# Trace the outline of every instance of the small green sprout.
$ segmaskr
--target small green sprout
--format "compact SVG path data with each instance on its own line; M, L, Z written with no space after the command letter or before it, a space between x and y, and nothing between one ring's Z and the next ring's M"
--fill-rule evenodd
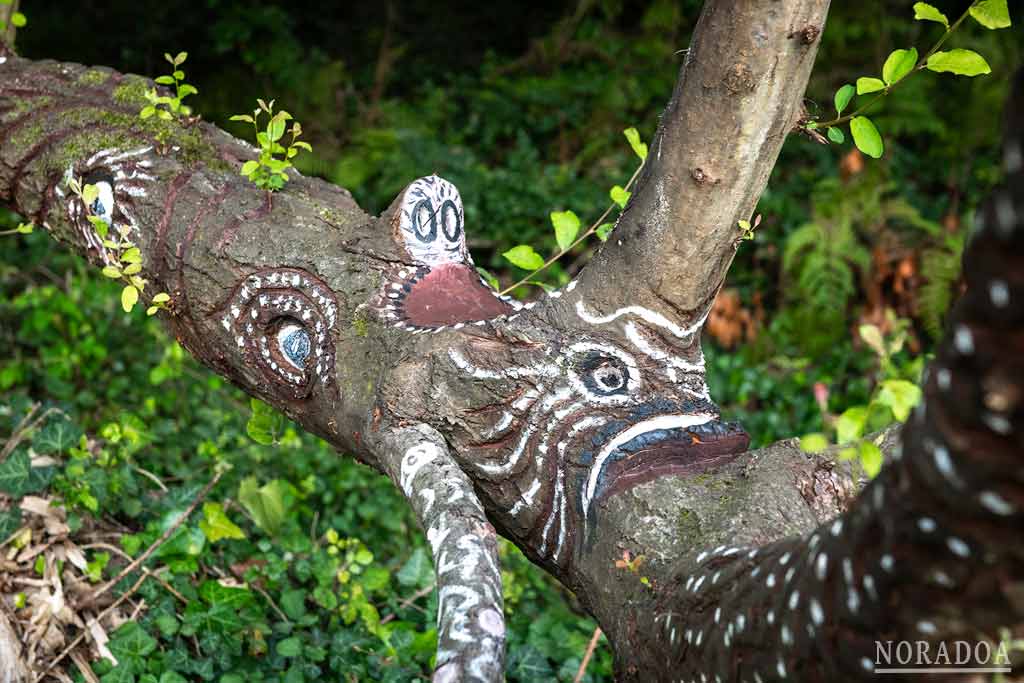
M301 125L285 110L274 112L274 99L268 103L258 98L258 108L254 110L252 115L245 114L232 116L230 120L246 122L253 125L260 151L258 159L246 161L243 165L240 172L258 187L271 191L280 190L289 179L285 170L293 166L290 160L297 155L300 149L312 152L311 146L306 142L298 140L302 133ZM291 136L291 143L286 147L280 142L286 132L286 128L288 120L292 121L291 128L287 131ZM265 129L260 131L259 120L264 112L269 116Z

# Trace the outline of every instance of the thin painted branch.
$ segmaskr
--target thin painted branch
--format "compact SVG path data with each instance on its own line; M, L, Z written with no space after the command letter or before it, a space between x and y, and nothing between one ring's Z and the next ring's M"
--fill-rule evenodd
M384 432L377 447L389 473L406 496L427 536L434 557L438 596L438 648L433 683L464 681L492 683L504 680L505 624L496 532L489 522L468 478L451 457L442 436L426 424Z

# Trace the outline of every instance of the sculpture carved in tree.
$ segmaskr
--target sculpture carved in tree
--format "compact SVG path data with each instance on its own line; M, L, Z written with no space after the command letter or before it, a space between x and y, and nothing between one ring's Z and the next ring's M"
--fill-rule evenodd
M237 169L253 150L206 123L138 119L148 81L103 70L75 66L6 58L0 65L0 198L100 265L105 255L84 217L87 211L127 227L143 255L144 275L172 297L167 323L180 342L204 363L396 482L418 515L434 553L439 595L437 681L501 679L504 633L495 528L570 587L599 621L615 649L620 680L847 680L872 677L877 638L938 639L1021 622L1024 551L1018 540L1024 502L1021 426L1024 422L1024 273L1013 264L1024 244L1020 126L1008 138L1007 168L1012 189L996 194L966 258L969 292L953 314L952 331L925 383L927 401L898 439L888 435L889 464L858 496L858 473L785 444L746 454L747 434L721 418L707 391L699 331L735 251L737 219L748 218L798 110L828 2L708 2L640 181L610 240L577 280L535 303L523 305L498 297L472 270L459 191L436 175L414 181L379 219L365 215L345 191L298 175L271 199L238 176ZM68 176L99 184L100 197L90 208L65 192ZM625 553L644 554L646 582L615 567Z

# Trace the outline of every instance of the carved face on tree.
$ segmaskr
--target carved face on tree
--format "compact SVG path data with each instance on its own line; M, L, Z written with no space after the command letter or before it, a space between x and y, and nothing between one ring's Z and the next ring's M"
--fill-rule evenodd
M703 317L684 329L645 307L628 307L604 316L593 313L572 284L551 294L539 309L536 303L522 306L501 298L475 274L465 244L458 191L446 181L433 176L414 182L397 201L392 220L397 239L413 262L400 268L384 283L379 300L383 316L416 333L490 323L517 341L509 345L484 334L464 350L449 349L448 360L466 377L479 381L494 398L467 423L465 442L455 449L465 469L505 515L505 526L527 540L539 558L557 565L569 563L574 545L584 542L601 500L638 483L667 474L696 474L745 450L750 440L738 425L721 422L706 385L699 336ZM533 319L544 314L571 319L576 336L553 338ZM452 230L441 230L442 216L450 217Z

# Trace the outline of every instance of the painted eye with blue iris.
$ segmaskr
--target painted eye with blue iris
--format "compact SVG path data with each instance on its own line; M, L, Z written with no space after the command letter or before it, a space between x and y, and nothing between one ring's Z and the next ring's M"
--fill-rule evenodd
M300 370L304 369L311 349L311 342L309 334L303 327L293 324L287 324L278 329L277 340L282 357L295 368Z

